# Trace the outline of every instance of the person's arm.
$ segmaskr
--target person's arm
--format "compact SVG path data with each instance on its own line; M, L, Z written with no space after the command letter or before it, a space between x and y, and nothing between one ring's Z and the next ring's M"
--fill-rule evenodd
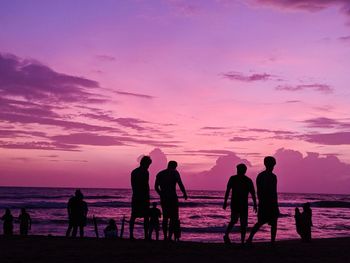
M160 196L161 195L161 191L159 181L159 174L157 174L155 182L155 187L154 185L155 190L158 194Z
M250 181L250 193L252 197L253 201L253 209L256 214L257 211L257 206L256 197L254 185L252 181Z
M180 188L180 189L182 192L184 196L184 197L186 201L188 197L186 191L186 190L182 182L180 174L178 172L178 184Z

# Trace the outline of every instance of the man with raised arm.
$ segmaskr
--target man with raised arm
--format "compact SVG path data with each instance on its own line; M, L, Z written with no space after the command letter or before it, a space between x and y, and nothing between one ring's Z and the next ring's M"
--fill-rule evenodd
M133 231L136 218L144 218L144 236L146 241L148 238L148 227L149 223L148 214L150 203L149 173L148 169L152 162L151 158L148 156L143 156L140 162L140 166L132 171L131 175L132 197L132 208L130 222L129 226L130 228L130 239L133 240L134 238Z
M232 191L231 200L230 207L231 205L231 219L227 227L224 237L225 244L230 243L229 233L240 218L241 243L244 244L246 232L248 221L248 196L250 192L253 200L253 208L255 212L257 211L255 191L253 183L251 179L245 175L247 168L245 164L239 164L235 167L237 168L237 175L231 176L228 182L224 200L223 209L226 209L230 191Z
M267 223L271 226L271 243L274 244L276 236L277 230L277 222L279 215L278 201L277 194L277 176L273 172L276 162L275 158L271 156L264 157L264 164L266 169L258 175L256 180L257 188L257 193L259 201L258 208L258 222L254 226L246 243L251 243L254 236L261 226Z
M176 191L176 185L180 185L179 186L186 201L187 199L187 194L179 173L176 169L177 167L177 161L169 161L167 169L164 170L158 173L156 177L155 188L156 192L159 194L161 201L161 205L163 214L162 229L163 227L164 240L171 240L172 235L174 232L174 225L178 224L179 216L179 206L178 197Z

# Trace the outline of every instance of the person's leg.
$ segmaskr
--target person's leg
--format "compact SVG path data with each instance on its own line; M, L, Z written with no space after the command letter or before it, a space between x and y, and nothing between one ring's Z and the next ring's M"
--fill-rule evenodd
M148 238L148 236L149 232L148 234L149 228L149 220L148 216L145 216L144 219L144 239L147 240Z
M154 227L153 228L153 223L150 223L149 227L149 231L148 238L150 240L152 240L152 235Z
M258 221L253 227L249 236L247 240L247 243L251 243L253 239L254 236L260 228L264 223Z
M240 214L240 225L241 239L241 243L244 244L245 240L247 226L248 220L248 211L245 211Z
M68 228L66 232L66 237L69 237L71 233L72 229L72 225L70 222Z
M156 239L158 242L159 238L159 230L158 227L155 231L156 235Z
M79 227L80 233L80 237L84 237L84 225L80 225Z
M129 229L130 239L134 239L133 230L134 232L135 217L133 216L131 216L129 223Z
M171 217L169 221L169 234L168 239L171 240L172 240L172 236L174 232L174 227L175 221L173 217Z
M162 225L164 240L167 240L168 238L167 231L168 233L168 218L164 216L163 215Z
M72 233L72 237L76 237L78 228L78 226L74 225L73 228Z
M274 243L276 238L277 228L277 218L275 221L271 222L271 243Z

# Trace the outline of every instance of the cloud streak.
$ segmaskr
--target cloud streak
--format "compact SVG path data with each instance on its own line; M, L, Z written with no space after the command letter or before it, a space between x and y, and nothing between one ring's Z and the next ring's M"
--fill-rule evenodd
M232 71L231 72L223 73L222 74L223 77L225 78L233 81L250 82L265 81L273 79L274 76L271 75L266 73L256 73L248 75L243 74L243 73Z
M317 83L313 84L309 84L291 85L280 85L275 88L276 90L281 91L298 91L311 90L323 93L328 94L333 92L333 90L329 85L325 84L320 84Z

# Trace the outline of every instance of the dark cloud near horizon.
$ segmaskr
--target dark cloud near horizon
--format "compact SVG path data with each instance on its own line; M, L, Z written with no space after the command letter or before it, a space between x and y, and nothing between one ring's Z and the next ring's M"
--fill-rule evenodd
M336 128L343 129L350 128L350 122L345 122L335 119L328 118L324 117L318 117L320 118L316 118L308 119L301 122L305 123L309 128Z
M251 137L244 137L236 136L232 138L228 141L239 142L253 141L257 140L257 138Z

